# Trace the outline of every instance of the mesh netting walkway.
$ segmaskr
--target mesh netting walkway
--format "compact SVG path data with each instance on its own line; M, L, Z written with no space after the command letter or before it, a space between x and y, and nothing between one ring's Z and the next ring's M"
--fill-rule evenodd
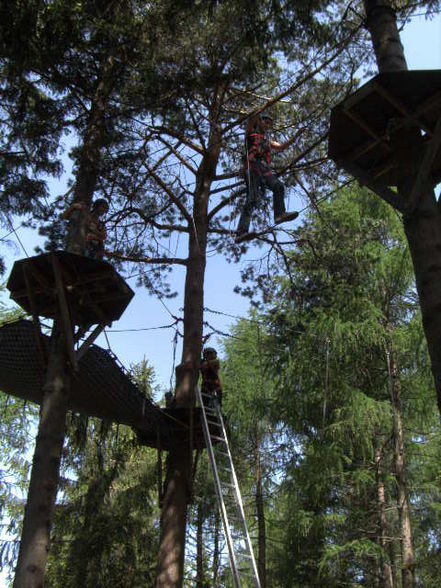
M167 449L170 445L186 438L188 434L189 411L184 409L161 409L143 395L109 352L93 344L78 362L78 372L72 377L72 390L69 405L70 410L131 426L136 430L142 443L151 446ZM8 394L38 403L42 400L45 371L35 337L34 327L31 321L19 320L0 327L0 390ZM195 414L195 428L199 430L199 414ZM194 437L195 447L199 445L199 434ZM49 348L49 336L43 336L45 343Z

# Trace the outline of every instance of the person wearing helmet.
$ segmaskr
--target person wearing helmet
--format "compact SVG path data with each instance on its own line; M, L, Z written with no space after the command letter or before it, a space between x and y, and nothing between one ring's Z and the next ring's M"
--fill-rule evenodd
M245 134L245 147L246 151L244 165L244 171L247 187L247 196L241 214L236 234L235 242L239 243L251 239L253 234L248 232L252 213L267 188L273 192L273 203L274 221L275 225L297 218L298 212L287 213L285 208L284 199L285 188L283 184L276 176L271 168L272 150L281 151L291 146L292 140L283 144L269 139L268 134L273 124L273 118L266 113L249 118Z
M215 349L207 346L203 351L203 356L201 362L200 370L202 378L201 389L202 394L206 394L218 399L220 405L222 402L222 386L218 375L219 367L219 361L217 357L217 353Z
M87 213L87 225L85 239L85 246L84 255L93 259L102 259L105 253L104 244L106 237L106 230L104 222L102 218L109 210L108 202L104 199L98 199L94 201L90 210L88 210L86 205L81 202L73 203L64 214L64 219L69 219L74 211L83 211Z

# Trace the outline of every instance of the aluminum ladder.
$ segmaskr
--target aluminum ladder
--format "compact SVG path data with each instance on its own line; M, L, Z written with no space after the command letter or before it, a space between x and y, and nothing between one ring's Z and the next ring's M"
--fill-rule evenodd
M230 565L235 588L261 588L259 577L244 513L243 504L230 450L224 422L219 403L215 395L202 393L197 386L196 391L199 405L201 409L203 430L210 461L222 522L225 539L227 545Z

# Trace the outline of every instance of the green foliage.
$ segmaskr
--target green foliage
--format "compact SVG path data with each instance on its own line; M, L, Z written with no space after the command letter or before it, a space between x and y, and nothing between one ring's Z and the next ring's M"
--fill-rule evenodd
M52 546L48 564L47 584L52 587L63 586L75 587L84 586L104 587L113 584L129 588L153 584L155 569L158 538L158 521L156 455L151 449L138 446L135 433L124 426L119 426L94 419L88 420L71 415L68 429L71 442L66 448L64 460L64 476L62 486L62 498L57 507ZM131 367L137 384L150 396L153 384L153 370L144 359L140 364Z
M387 207L364 191L345 191L321 206L319 216L314 213L294 235L297 246L285 255L285 271L260 281L264 300L259 320L265 322L264 373L271 390L265 409L266 428L278 433L272 437L273 460L283 466L278 470L276 500L266 496L269 545L267 563L276 586L308 586L373 585L385 559L391 561L395 575L399 577L398 543L392 538L400 535L396 498L398 482L394 471L394 406L391 402L385 346L391 337L396 352L402 397L409 499L411 503L414 547L422 567L417 578L429 578L434 565L433 554L440 546L437 530L438 512L439 494L437 460L433 454L439 433L427 355L414 289L411 265L400 221ZM233 421L237 413L246 421L258 409L258 401L251 410L241 412L242 399L256 392L258 362L250 342L233 340L227 344L227 374L238 364L243 379L238 407L231 411ZM387 541L384 547L380 540L379 481L385 486ZM251 324L234 329L232 335L245 340L244 333L254 331ZM273 538L284 546L276 548Z
M115 583L119 586L131 587L149 585L153 583L158 538L156 524L158 513L157 509L155 455L150 449L137 447L134 433L125 427L109 426L93 422L88 426L88 438L81 462L65 481L63 488L63 499L57 509L52 548L49 560L47 579L48 586L106 586Z

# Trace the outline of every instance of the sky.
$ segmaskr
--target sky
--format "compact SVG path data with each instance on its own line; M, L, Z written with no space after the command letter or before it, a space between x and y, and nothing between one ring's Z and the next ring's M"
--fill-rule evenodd
M157 383L163 392L172 385L174 347L173 342L175 331L171 328L160 328L173 322L172 316L182 316L184 269L178 266L174 271L172 285L179 291L176 299L160 301L147 293L144 289L136 288L136 277L128 278L128 283L137 293L120 320L107 330L107 339L102 335L96 343L107 349L108 341L112 350L126 367L141 360L145 357L155 369ZM238 264L228 264L220 254L207 257L205 289L205 307L222 314L207 312L205 318L215 329L226 332L235 321L235 317L247 315L249 304L248 300L234 293L234 286L240 283L240 270L244 268L251 259L259 256L255 248L250 248L248 253L243 256ZM441 69L441 19L438 15L433 21L427 21L422 17L414 17L404 28L401 34L409 69ZM24 257L24 252L13 233L9 238L13 247L6 250L7 276L15 260ZM38 238L34 231L19 229L18 235L28 255L32 255ZM51 191L54 195L66 192L65 182L51 184ZM221 339L214 336L210 339L209 344L219 348ZM179 342L176 351L176 363L179 363L180 347ZM292 209L296 203L288 201L287 207ZM0 234L0 238L9 231L5 227ZM291 228L301 221L301 217L294 223L287 226ZM7 296L3 296L3 301L7 300Z

